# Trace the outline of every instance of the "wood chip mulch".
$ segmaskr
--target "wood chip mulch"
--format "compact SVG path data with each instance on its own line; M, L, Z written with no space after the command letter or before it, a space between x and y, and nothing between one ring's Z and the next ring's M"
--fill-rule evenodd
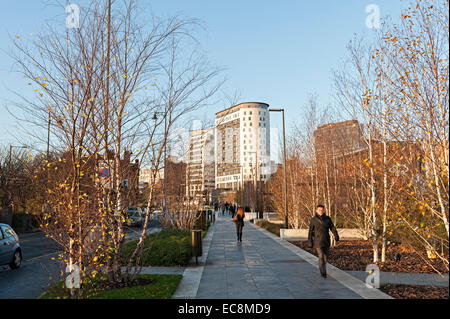
M428 264L424 260L427 256L421 256L416 253L401 246L401 245L388 245L386 257L388 258L384 264L379 263L380 270L388 272L419 273L436 273L433 267L442 273L447 274L449 273L448 269L444 263L439 260L427 260L432 264ZM328 260L329 263L343 270L365 271L367 265L372 264L373 258L372 242L361 240L349 240L337 242L336 247L330 249ZM449 299L449 288L445 287L406 285L386 284L379 289L397 299ZM291 242L301 248L317 256L315 249L309 248L307 242L303 241ZM400 260L396 260L396 254L400 254ZM381 252L381 246L378 251Z
M443 263L439 258L431 260L424 256L420 256L415 252L399 245L390 244L387 249L385 264L377 263L381 271L391 272L412 273L436 273L436 270L444 274L449 274L448 266ZM334 248L331 248L328 258L328 262L342 270L365 271L368 264L373 264L373 257L372 242L363 240L344 240L338 242ZM315 249L307 248L307 241L297 241L292 243L301 248L317 256ZM400 254L400 260L396 260L396 254ZM378 251L381 253L381 244Z
M380 290L384 292L397 299L449 299L449 287L424 286L412 285L401 285L387 284L380 287Z

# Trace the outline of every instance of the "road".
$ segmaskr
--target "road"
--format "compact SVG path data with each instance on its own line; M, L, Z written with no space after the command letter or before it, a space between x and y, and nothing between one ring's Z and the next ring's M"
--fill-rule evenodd
M21 267L16 270L12 270L7 266L0 266L0 298L35 298L39 296L48 285L56 283L59 279L60 273L63 268L56 260L50 258L56 258L60 249L57 244L40 232L35 233L25 234L19 235L21 246L23 250L23 262Z
M0 299L14 299L18 298L33 299L37 298L46 288L57 283L61 278L61 274L64 274L65 267L57 261L58 254L61 250L59 246L40 232L25 234L19 234L20 243L23 251L23 261L22 266L18 269L12 270L7 266L0 266ZM138 236L139 228L130 228L126 227L126 232L131 238ZM157 222L150 221L148 228L157 226ZM152 232L149 228L148 232Z

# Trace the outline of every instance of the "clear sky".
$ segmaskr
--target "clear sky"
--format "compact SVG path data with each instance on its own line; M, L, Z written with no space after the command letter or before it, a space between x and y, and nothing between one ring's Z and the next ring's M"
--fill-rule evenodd
M206 33L200 37L201 45L213 63L226 68L224 74L228 79L222 90L227 94L232 96L236 91L240 93L240 102L257 101L269 103L271 107L283 107L286 111L288 131L292 121L298 120L303 106L309 93L317 93L322 104L333 103L331 70L339 65L345 59L346 53L345 46L354 34L370 37L371 30L366 27L366 7L370 4L375 4L379 7L381 16L399 17L402 8L408 4L403 1L397 0L278 0L229 0L225 1L209 0L174 0L152 1L144 0L155 15L165 17L176 14L200 19L206 27ZM54 0L0 0L0 144L14 143L15 127L20 124L6 111L5 106L8 100L15 99L10 90L20 92L27 89L18 75L11 73L11 61L6 53L11 47L10 37L19 34L25 37L31 33L39 31L41 22L50 19L60 19L64 28L65 14L61 7L48 5ZM224 107L224 103L219 103L208 110L204 110L197 116L202 119L211 116ZM272 126L280 128L280 115L275 113L271 118ZM73 0L72 3L82 4L89 0Z

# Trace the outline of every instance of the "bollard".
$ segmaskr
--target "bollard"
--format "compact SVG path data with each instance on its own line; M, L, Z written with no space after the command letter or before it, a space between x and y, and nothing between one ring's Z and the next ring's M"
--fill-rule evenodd
M195 256L196 260L196 264L198 264L198 257L201 256L202 256L202 231L200 230L193 230L195 229L191 230L191 241L192 255Z

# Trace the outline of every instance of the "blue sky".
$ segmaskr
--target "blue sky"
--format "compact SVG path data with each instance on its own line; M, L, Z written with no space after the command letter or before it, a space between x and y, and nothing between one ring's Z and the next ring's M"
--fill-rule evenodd
M345 46L354 34L370 38L372 31L365 26L367 4L376 4L380 9L381 16L398 17L406 2L398 0L344 0L338 1L326 0L282 0L278 1L258 0L230 0L226 1L206 0L178 0L150 1L145 0L148 7L155 15L165 17L178 14L199 19L205 24L206 32L199 37L203 49L213 63L226 68L224 75L228 79L222 90L229 95L234 95L235 91L240 92L240 102L249 101L259 101L268 103L273 107L283 107L286 111L288 131L292 121L301 121L301 109L310 93L318 94L320 102L325 105L333 102L332 81L331 69L335 68L345 59L346 53ZM11 47L9 36L21 35L25 36L39 31L41 22L50 19L61 19L61 27L64 27L65 13L60 7L47 5L53 0L0 0L0 144L6 145L14 142L15 126L19 125L5 109L5 104L14 97L9 90L20 92L26 88L18 75L11 73L11 61L7 54ZM225 107L223 103L218 103L197 116L202 119ZM271 119L272 127L281 127L280 115L274 114ZM88 0L74 0L73 3L83 4Z

